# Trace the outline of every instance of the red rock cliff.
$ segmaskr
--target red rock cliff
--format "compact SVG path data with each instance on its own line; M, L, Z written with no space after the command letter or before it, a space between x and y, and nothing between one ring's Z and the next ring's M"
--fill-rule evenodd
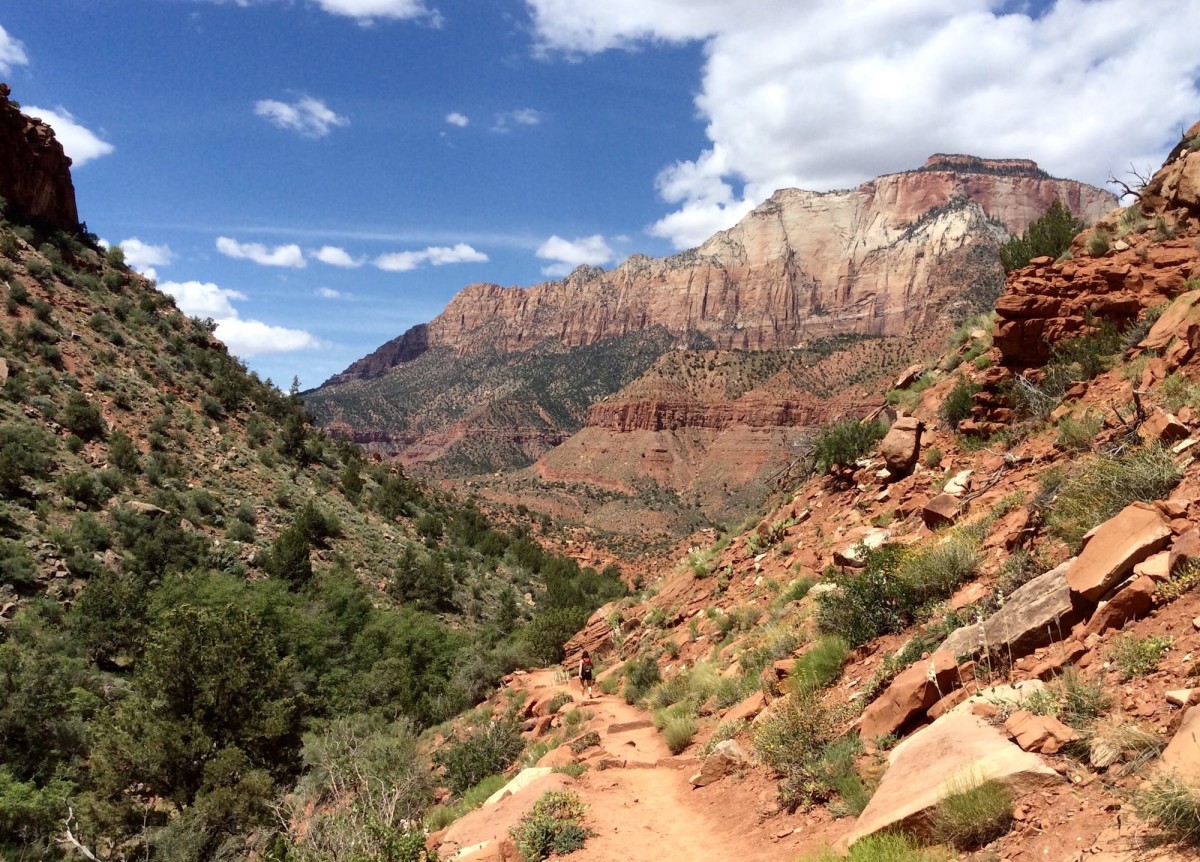
M485 344L516 352L552 339L568 346L584 345L658 325L681 337L701 333L721 348L761 350L794 347L812 338L843 333L905 336L929 327L961 300L964 287L985 276L999 280L994 248L1006 232L1020 232L1057 197L1092 222L1116 204L1111 193L1073 181L1050 178L1029 161L937 155L920 170L883 176L849 191L820 193L791 189L779 191L733 227L697 248L660 260L636 254L609 272L583 267L564 280L522 288L475 283L459 293L423 334L428 347L447 346L466 354ZM377 374L410 357L411 339L406 334L348 369L331 383ZM980 248L989 250L968 274L960 263Z
M7 202L10 209L26 217L43 219L62 230L75 231L80 225L76 206L75 193L70 173L71 160L65 154L52 129L40 120L22 114L18 106L9 100L10 88L0 83L0 194Z

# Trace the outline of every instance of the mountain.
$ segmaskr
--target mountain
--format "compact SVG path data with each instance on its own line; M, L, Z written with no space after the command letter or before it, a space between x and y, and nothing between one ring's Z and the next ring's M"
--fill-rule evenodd
M379 453L443 477L474 477L472 487L488 496L544 507L549 497L563 496L555 510L588 509L586 520L605 530L639 526L640 499L655 499L678 512L665 532L680 536L701 523L740 518L802 445L803 434L838 414L866 412L881 403L870 395L924 351L939 350L946 334L969 315L990 308L1003 280L997 249L1008 234L1022 232L1057 197L1090 222L1112 209L1116 198L1101 189L1048 176L1032 162L940 154L916 170L883 176L854 189L824 193L782 189L735 225L694 249L660 260L636 254L610 271L582 266L565 279L524 288L475 283L461 291L433 321L413 328L303 396L318 423ZM583 498L601 491L629 498L602 517ZM680 373L694 366L713 369L715 378L700 395ZM774 355L765 365L734 357L738 350Z

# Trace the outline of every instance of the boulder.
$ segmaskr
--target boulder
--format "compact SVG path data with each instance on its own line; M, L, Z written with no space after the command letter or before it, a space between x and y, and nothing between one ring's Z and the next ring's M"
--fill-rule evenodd
M899 478L911 472L919 457L921 436L925 425L913 416L898 418L880 444L880 451L890 475L894 478Z
M531 767L522 770L506 784L487 798L485 805L491 805L496 803L507 796L512 795L553 773L553 769L548 767Z
M1200 780L1200 706L1192 706L1187 711L1179 728L1163 752L1161 765L1164 770L1172 771L1187 779Z
M757 691L729 710L723 717L723 722L742 720L749 721L759 714L766 705L765 696L762 691Z
M970 490L972 470L966 469L955 474L946 484L943 489L944 493L958 497Z
M905 369L895 380L892 387L894 389L904 389L910 386L920 378L924 370L923 364L915 364Z
M1163 551L1153 555L1135 566L1133 572L1135 577L1148 576L1156 582L1164 582L1170 578L1170 551ZM1178 543L1178 537L1175 542Z
M1168 445L1186 439L1188 435L1188 428L1173 415L1157 409L1138 428L1139 435L1148 442L1158 441Z
M125 503L126 508L138 514L152 518L156 518L169 514L167 510L153 504L135 500L132 500Z
M1065 743L1080 740L1079 733L1052 716L1037 715L1025 710L1017 710L1005 721L1004 726L1023 750L1049 754L1057 753Z
M957 665L954 654L940 649L927 659L922 659L898 675L880 697L866 708L855 725L864 739L870 740L882 735L895 733L925 717L927 710L960 684Z
M1070 560L1021 586L1005 599L1002 608L982 622L960 628L952 633L940 647L956 656L973 658L984 653L1007 660L1015 660L1031 653L1038 648L1066 638L1075 624L1085 618L1086 605L1071 594L1066 579Z
M1041 680L1033 679L1007 684L1003 684L983 689L951 709L949 714L977 714L980 707L989 707L988 713L998 714L1003 710L1008 712L1013 705L1019 707L1031 696L1045 690L1045 685Z
M1154 605L1157 582L1148 575L1142 575L1117 592L1110 600L1099 606L1088 622L1083 633L1084 638L1091 634L1101 635L1110 630L1123 628L1127 622L1139 619L1148 614Z
M1081 553L1069 566L1066 577L1071 592L1088 601L1096 602L1114 586L1131 573L1134 566L1167 546L1172 538L1171 527L1157 508L1147 503L1135 502L1098 527Z
M1177 536L1174 540L1169 551L1168 566L1168 574L1173 573L1178 566L1200 559L1200 530L1193 528Z
M1182 707L1194 705L1200 700L1200 689L1192 688L1188 689L1180 689L1167 691L1165 696L1168 703L1173 705Z
M931 529L936 529L952 525L955 521L959 508L959 500L951 494L943 493L930 500L922 509L922 518L925 525Z
M889 766L878 788L845 841L847 846L862 838L887 829L923 831L927 828L929 815L941 800L952 794L992 779L1007 787L1017 796L1060 782L1060 777L1036 755L1023 751L1009 740L1006 734L973 714L952 711L900 743L889 755Z
M865 565L865 550L871 550L879 548L889 540L891 536L890 531L880 528L873 528L867 532L855 543L839 551L834 551L833 558L835 564L843 567L858 568Z
M563 744L545 753L536 763L535 767L553 769L571 764L575 762L575 757L568 744Z
M734 740L724 740L716 745L710 755L706 758L698 771L689 778L689 782L695 787L703 787L713 783L730 774L746 766L749 762L749 757L743 748Z

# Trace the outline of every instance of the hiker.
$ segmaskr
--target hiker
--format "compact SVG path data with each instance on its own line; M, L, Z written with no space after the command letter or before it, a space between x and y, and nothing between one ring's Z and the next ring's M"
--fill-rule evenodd
M584 650L580 661L579 676L581 687L581 694L583 694L586 686L586 695L589 699L593 696L592 692L593 678L593 665L592 660L588 651Z

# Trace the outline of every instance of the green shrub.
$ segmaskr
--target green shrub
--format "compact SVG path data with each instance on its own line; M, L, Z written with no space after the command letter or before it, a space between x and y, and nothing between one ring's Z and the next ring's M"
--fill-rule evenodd
M665 741L672 754L679 754L689 746L699 729L696 721L691 715L674 715L666 718L661 729Z
M1033 257L1044 256L1057 258L1067 250L1075 236L1085 227L1084 221L1076 216L1056 197L1043 215L1029 225L1020 237L1011 237L1000 249L1001 261L1007 273L1026 266Z
M964 850L971 850L982 846L1006 833L1011 827L1013 821L1012 810L1013 796L1007 788L994 780L980 781L963 781L951 787L952 792L937 805L933 817L933 832L938 840Z
M1171 772L1164 772L1155 776L1148 787L1135 791L1132 798L1133 806L1139 816L1159 829L1166 840L1200 848L1200 788Z
M565 855L582 848L590 834L582 822L586 807L575 793L568 791L551 791L541 797L510 831L518 851L526 862L541 862L553 855Z
M1099 257L1104 255L1110 250L1112 237L1108 231L1099 227L1091 234L1086 243L1086 248L1089 255L1093 257Z
M620 678L615 674L598 681L599 688L602 694L609 696L616 694L620 683Z
M98 407L90 402L85 396L78 392L72 391L68 397L67 403L62 410L59 417L62 424L85 441L104 437L106 427Z
M886 427L880 422L864 422L848 418L822 428L813 442L813 456L816 469L821 472L828 472L839 466L850 466L870 452L878 441L886 434Z
M548 705L548 713L552 715L557 713L562 707L574 700L573 696L566 691L556 693Z
M1088 729L1112 707L1113 700L1098 677L1084 675L1074 667L1068 667L1053 685L1059 700L1058 715L1063 721L1077 730L1084 731Z
M1098 454L1079 463L1058 488L1050 503L1043 507L1046 524L1051 534L1078 548L1083 536L1094 527L1110 518L1134 501L1151 502L1166 496L1179 481L1181 474L1171 455L1160 447L1150 446L1122 455Z
M954 387L948 394L941 407L940 414L951 428L957 428L960 422L970 417L973 404L973 396L982 388L965 378L959 377Z
M1069 452L1081 452L1091 449L1096 435L1103 427L1103 417L1095 413L1089 412L1078 421L1066 415L1058 424L1055 445L1062 450Z
M37 572L35 563L29 551L23 543L5 539L0 539L0 584L6 584L19 588L27 586L34 582Z
M657 663L651 656L640 656L632 659L625 665L624 670L625 679L624 696L627 703L632 704L640 700L661 678Z
M859 840L850 848L848 854L841 854L833 850L820 851L800 857L796 862L948 862L954 857L941 848L928 849L923 847L913 838L901 833L882 832Z
M825 688L836 680L850 651L846 641L838 635L826 635L819 640L799 658L793 668L790 679L794 691L805 694Z
M943 457L943 451L939 448L935 446L928 448L923 457L923 462L926 467L930 469L937 469L941 464Z
M111 434L108 442L109 462L112 466L124 473L135 476L140 470L140 452L129 435L122 431L116 430Z
M782 707L776 709L754 734L753 745L761 761L781 776L778 793L780 804L789 811L827 800L834 792L821 762L822 753L835 736L835 726L831 715L817 696L793 694L786 698Z
M1168 637L1154 636L1139 638L1132 632L1126 632L1114 639L1110 652L1110 658L1120 671L1125 679L1146 675L1156 669L1159 663L1172 644L1172 639Z
M1166 409L1173 413L1178 411L1185 406L1200 408L1200 389L1187 378L1177 372L1173 372L1164 379L1158 389L1158 393Z
M519 727L512 721L494 721L474 730L465 738L450 743L435 756L434 761L445 768L445 783L453 793L461 794L493 774L501 773L519 758L524 746Z
M590 748L600 746L601 742L598 732L594 731L589 731L570 743L570 749L574 754L579 755Z

